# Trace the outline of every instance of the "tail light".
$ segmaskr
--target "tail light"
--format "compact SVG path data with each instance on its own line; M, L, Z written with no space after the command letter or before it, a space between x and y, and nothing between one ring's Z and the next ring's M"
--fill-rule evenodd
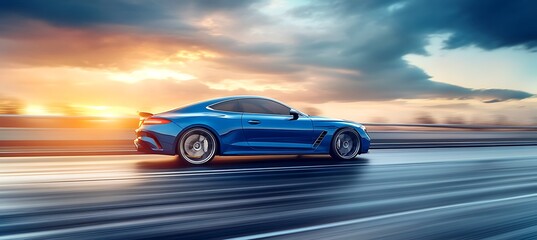
M170 120L162 118L151 117L142 121L142 124L145 125L153 125L166 124L171 122Z

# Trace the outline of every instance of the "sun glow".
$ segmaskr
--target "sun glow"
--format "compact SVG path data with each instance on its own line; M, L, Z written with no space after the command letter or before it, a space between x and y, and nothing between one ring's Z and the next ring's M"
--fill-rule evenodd
M28 105L24 110L25 114L32 115L56 115L47 111L47 109L41 106L35 105Z
M129 115L129 113L133 113L133 110L129 109L126 109L118 107L104 106L82 105L75 106L75 107L80 110L81 115L98 117L111 118L116 118L122 116Z

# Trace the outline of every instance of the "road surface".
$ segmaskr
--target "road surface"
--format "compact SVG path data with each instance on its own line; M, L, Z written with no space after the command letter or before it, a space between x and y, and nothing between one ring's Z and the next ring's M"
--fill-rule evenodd
M173 157L153 155L26 157L0 157L0 239L107 239L182 238L216 239L227 238L249 239L256 238L293 239L450 239L465 238L516 239L537 237L537 146L505 146L493 147L395 149L377 149L352 161L337 162L326 157L228 157L216 159L209 167L189 167L178 164Z

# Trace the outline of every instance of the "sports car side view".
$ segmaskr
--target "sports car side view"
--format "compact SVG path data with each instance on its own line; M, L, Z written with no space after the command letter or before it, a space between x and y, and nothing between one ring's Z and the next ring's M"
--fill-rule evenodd
M268 98L255 96L234 96L204 101L162 113L156 114L141 112L139 127L136 132L134 143L138 151L171 155L178 155L181 160L191 164L205 164L212 160L215 155L261 155L290 154L294 155L319 154L330 154L333 158L345 160L355 158L358 154L367 153L370 145L370 138L364 126L353 122L307 115L276 100Z

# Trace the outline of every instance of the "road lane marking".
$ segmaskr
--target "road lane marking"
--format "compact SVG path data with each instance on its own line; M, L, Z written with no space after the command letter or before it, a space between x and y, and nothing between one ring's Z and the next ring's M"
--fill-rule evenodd
M504 198L484 200L464 203L453 204L435 207L426 208L381 215L362 218L348 220L330 223L298 228L251 235L234 238L230 238L229 240L239 240L256 239L274 237L305 232L337 227L380 220L397 217L428 212L448 209L452 208L465 207L502 202L527 198L537 197L537 193L516 196Z
M445 161L430 161L406 163L402 163L398 162L378 164L364 163L348 163L325 165L313 165L291 166L268 167L260 168L213 169L201 170L179 171L151 172L143 172L138 175L126 177L125 176L121 177L91 178L80 178L65 180L40 181L40 183L74 182L78 181L82 182L95 181L132 180L139 179L172 177L189 176L217 175L222 174L250 173L267 172L281 172L291 170L303 171L320 169L321 170L328 170L343 169L349 167L362 167L376 165L402 165L426 163L446 163L455 161L459 162L470 161L483 161L479 159L473 159L469 159ZM534 159L534 157L522 157L518 158L513 158L510 160L523 160ZM501 158L495 158L487 159L488 161L501 160L506 160L500 157ZM20 183L24 185L28 183ZM1 184L0 184L0 186L6 186ZM46 176L47 174L42 175Z
M537 197L537 193L529 194L504 198L478 201L427 208L382 215L350 220L331 223L293 229L246 236L231 239L253 239L273 237L291 234L324 229L360 223L407 215L459 207L467 207L477 205L508 201L513 200L517 200L526 198ZM50 229L27 233L18 233L0 236L0 240L9 239L17 239L40 238L48 237L52 238L56 235L67 234L75 234L84 231L92 231L104 229L109 229L115 227L119 227L130 226L138 224L149 224L164 221L163 219L168 219L172 220L177 218L178 216L163 217L165 218L153 219L152 218L101 224L81 226L64 229Z
M196 190L161 193L135 194L135 200L126 205L119 205L111 204L117 207L120 206L135 206L140 202L151 205L156 202L148 202L145 200L150 200L157 196L163 197L172 196L176 197L184 194L217 193L225 194L243 190L252 190L269 189L285 187L298 186L306 187L309 185L316 186L320 183L330 184L330 186L316 188L323 193L308 194L310 193L301 193L285 197L277 197L278 200L287 199L310 198L326 195L334 195L347 194L352 195L361 193L362 194L383 189L388 192L393 185L393 189L408 187L419 187L425 183L391 185L386 188L385 186L361 188L349 190L344 187L333 187L332 184L342 180L334 180L326 181L322 181L293 184L279 184L251 187L229 188L225 188L206 190ZM397 199L403 203L409 203L419 201L441 199L447 197L460 196L462 199L465 195L480 194L493 194L494 190L503 189L507 187L518 189L537 186L534 182L535 177L530 179L526 178L520 179L516 179L516 182L526 182L521 184L507 185L505 181L487 183L486 185L491 187L479 186L478 190L472 189L465 189L456 191L449 193L429 193L419 196L407 196ZM354 203L338 205L338 208L345 207L353 208L361 205L362 206L368 205L373 206L371 202ZM255 198L251 202L265 203L273 201L272 197L265 197L259 198L249 194L247 195ZM82 204L96 204L92 201L87 202L79 202L74 205L61 205L68 208L76 207ZM56 202L52 200L53 204L45 205L41 204L40 207L45 209L57 206ZM389 203L384 200L379 200L374 203L374 205ZM298 192L294 190L289 191L285 190L285 193ZM213 200L216 198L205 198L205 201ZM325 207L311 209L320 211ZM189 201L193 201L192 198L182 198ZM20 212L17 214L25 214ZM2 193L6 193L4 190ZM22 208L27 209L27 207Z
M279 172L291 170L296 170L303 171L315 169L328 170L340 169L351 166L367 166L362 163L360 164L347 164L325 165L291 166L293 167L279 167L257 168L235 169L206 170L190 171L177 171L167 172L145 173L141 174L138 176L111 177L101 178L80 178L64 180L51 180L53 181L40 180L39 183L48 183L71 182L79 182L102 181L127 180L153 178L178 177L179 176L192 176L215 175L225 174L246 173L271 172ZM35 184L31 182L24 182L23 184ZM4 184L0 184L0 186L7 186ZM14 185L12 183L8 185Z
M132 158L143 158L144 160L165 159L169 159L174 157L167 155L143 154L133 154L131 155L94 155L72 156L27 156L5 157L1 157L5 160L16 160L18 163L22 160L46 159L85 159L92 158L97 161L107 161L111 159L124 158L128 158L127 161L132 160Z

